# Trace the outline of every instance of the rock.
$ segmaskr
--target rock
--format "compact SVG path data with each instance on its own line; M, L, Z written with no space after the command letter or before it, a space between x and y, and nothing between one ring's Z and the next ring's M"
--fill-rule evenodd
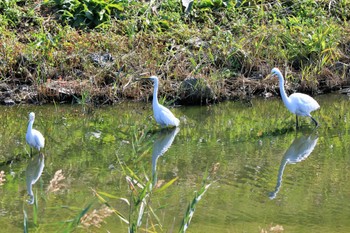
M114 60L113 56L110 53L106 52L108 53L100 54L94 53L89 55L89 56L93 63L97 66L103 67L114 61Z
M207 84L206 80L199 78L189 77L184 80L181 84L179 90L180 100L182 103L189 104L206 104L215 101L216 98L214 93L211 87Z
M346 70L346 72L349 68L349 64L348 64L341 62L337 61L339 62L335 62L334 67L337 71L342 71Z
M13 99L9 98L5 98L4 100L4 104L7 105L15 105L15 101Z
M0 91L5 92L11 91L9 90L11 89L8 84L4 83L0 83Z
M338 93L350 95L350 88L344 88L338 91L340 92Z

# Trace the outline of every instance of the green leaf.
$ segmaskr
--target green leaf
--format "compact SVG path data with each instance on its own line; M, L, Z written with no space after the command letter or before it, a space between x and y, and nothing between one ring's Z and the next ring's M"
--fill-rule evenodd
M111 198L115 199L119 199L121 198L108 193L99 191L100 192L96 192L100 195L101 195Z
M154 191L154 193L162 192L163 191L173 184L178 178L179 177L175 177L175 178L171 180L160 188Z
M122 4L120 3L118 4L110 4L109 3L108 8L113 8L118 10L119 11L124 11L124 8Z

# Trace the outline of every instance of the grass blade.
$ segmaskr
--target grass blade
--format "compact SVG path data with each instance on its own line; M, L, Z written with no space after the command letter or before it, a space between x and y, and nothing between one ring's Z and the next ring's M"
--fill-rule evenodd
M162 192L163 191L173 184L178 178L179 177L175 177L175 178L171 180L160 188L155 190L154 193Z
M117 210L110 205L109 204L100 194L99 196L99 193L94 190L93 191L99 200L104 204L113 210L114 213L124 222L128 224L129 224L129 221Z
M23 221L24 227L24 233L28 233L28 218L27 214L25 210L23 210L24 218L24 223Z
M181 228L180 228L179 232L184 233L188 228L195 211L195 208L197 204L201 199L204 194L210 186L212 184L209 184L205 185L204 181L203 184L199 192L195 192L195 195L192 201L189 205L186 212L182 222Z

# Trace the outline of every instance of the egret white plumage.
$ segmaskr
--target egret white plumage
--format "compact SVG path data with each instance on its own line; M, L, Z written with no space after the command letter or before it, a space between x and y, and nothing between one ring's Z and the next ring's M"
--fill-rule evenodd
M159 104L157 95L158 93L158 88L159 82L158 77L154 76L152 76L148 79L151 79L154 83L153 98L153 102L152 102L154 117L157 123L163 127L174 126L179 126L180 121L173 114L169 109Z
M40 150L40 149L44 147L45 141L45 140L42 134L37 130L33 129L33 125L35 118L35 113L33 112L32 111L29 115L29 121L26 136L26 140L29 145L30 145L31 151L31 155L32 153L32 147L36 148L39 152Z
M282 74L278 68L273 68L271 72L272 74L277 76L279 80L280 93L283 101L285 105L289 111L296 115L296 128L298 128L298 116L305 116L310 117L313 122L314 122L316 127L318 127L318 122L312 117L310 113L315 110L316 110L321 107L320 106L315 99L314 99L308 95L301 93L294 93L288 97L285 90L284 85L284 78Z

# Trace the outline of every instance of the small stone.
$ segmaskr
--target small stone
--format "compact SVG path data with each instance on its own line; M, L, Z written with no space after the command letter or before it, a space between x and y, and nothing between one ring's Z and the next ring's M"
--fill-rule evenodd
M107 63L112 63L114 60L113 56L110 53L106 52L108 53L100 54L94 53L89 55L90 58L94 64L98 66L103 67L107 65L109 64Z
M0 91L6 92L4 91L10 91L10 89L9 85L8 85L5 83L0 83Z
M6 106L7 105L15 105L15 101L10 98L5 98L4 102Z

